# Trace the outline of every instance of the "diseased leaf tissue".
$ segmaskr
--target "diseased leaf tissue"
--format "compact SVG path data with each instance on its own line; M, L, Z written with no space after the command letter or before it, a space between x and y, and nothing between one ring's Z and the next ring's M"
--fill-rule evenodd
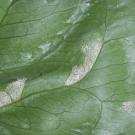
M135 76L135 23L135 0L0 0L0 135L134 135L135 133Z

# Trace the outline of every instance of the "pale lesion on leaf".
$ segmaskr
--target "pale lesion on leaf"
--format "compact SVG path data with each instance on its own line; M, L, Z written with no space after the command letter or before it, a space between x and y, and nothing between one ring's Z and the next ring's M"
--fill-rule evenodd
M6 105L11 104L11 103L16 101L20 99L22 94L22 92L25 86L26 80L24 77L23 79L19 79L8 84L4 91L0 91L0 107L2 107Z
M90 43L85 43L85 41L82 45L81 50L85 56L83 63L79 65L77 65L73 67L69 77L68 78L65 82L66 87L67 86L72 85L76 83L85 77L87 74L92 68L94 64L95 63L98 56L100 52L102 45L102 40L99 38L94 41Z
M135 112L135 101L126 101L128 102L123 102L122 105L121 109L127 112Z

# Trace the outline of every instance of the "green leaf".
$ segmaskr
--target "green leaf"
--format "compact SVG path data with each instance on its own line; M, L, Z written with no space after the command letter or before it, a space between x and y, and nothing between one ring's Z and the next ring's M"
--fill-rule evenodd
M135 131L135 92L134 88L135 84L135 35L135 1L133 0L0 0L0 135L134 135Z

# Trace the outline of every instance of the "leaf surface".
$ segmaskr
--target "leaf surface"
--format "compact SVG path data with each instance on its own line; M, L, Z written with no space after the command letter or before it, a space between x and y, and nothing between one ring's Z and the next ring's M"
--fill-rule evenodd
M0 135L134 135L135 129L135 95L134 86L135 72L134 68L135 56L135 23L134 19L135 15L135 0L0 0Z

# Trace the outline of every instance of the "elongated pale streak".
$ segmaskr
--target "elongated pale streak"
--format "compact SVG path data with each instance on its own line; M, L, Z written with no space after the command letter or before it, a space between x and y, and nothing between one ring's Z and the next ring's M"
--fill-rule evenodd
M24 88L26 79L18 79L18 80L11 83L7 85L6 89L5 90L0 92L0 107L4 106L20 99L21 97L22 92Z
M72 84L76 83L86 76L88 72L92 69L93 65L94 64L101 49L102 43L100 39L97 39L97 40L90 44L86 44L82 45L82 51L85 55L85 58L83 63L79 65L77 65L73 67L70 75L67 80L66 79L65 85L69 86L70 85L74 85Z

